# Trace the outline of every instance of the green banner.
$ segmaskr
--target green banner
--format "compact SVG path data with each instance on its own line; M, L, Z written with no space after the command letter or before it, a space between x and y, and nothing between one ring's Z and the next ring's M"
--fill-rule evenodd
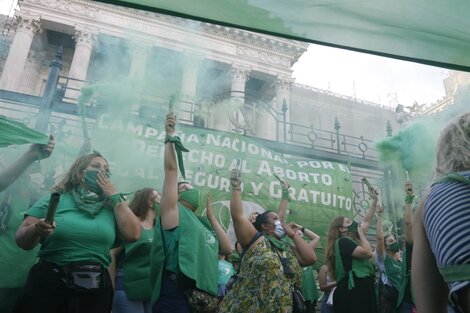
M233 230L230 224L229 202L230 198L230 171L239 164L241 170L244 207L246 217L252 212L277 211L281 196L281 186L274 174L289 182L291 199L289 203L287 220L296 222L316 232L325 240L331 219L339 215L352 216L352 188L351 175L347 166L343 164L327 161L304 159L281 155L260 145L256 139L236 134L182 125L177 125L177 134L190 152L184 154L186 173L186 180L202 190L201 205L197 213L204 214L206 193L211 192L216 214L233 239ZM103 114L97 120L92 136L94 147L108 159L111 165L112 179L124 193L146 187L153 187L161 191L163 180L163 151L165 134L162 123L158 125L137 120L117 119L107 114ZM109 138L116 138L112 145Z

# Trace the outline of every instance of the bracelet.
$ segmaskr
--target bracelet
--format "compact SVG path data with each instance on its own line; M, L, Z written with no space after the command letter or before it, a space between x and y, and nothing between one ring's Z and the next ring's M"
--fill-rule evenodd
M302 225L301 232L304 233L305 229L304 225L303 227Z
M411 195L407 195L405 198L405 203L409 204L413 203L414 199L417 196L413 194Z
M121 193L117 194L115 194L108 197L108 200L110 204L113 208L117 205L125 201L127 201L126 200L123 194Z
M237 186L239 187L232 187L232 191L241 191L241 187Z

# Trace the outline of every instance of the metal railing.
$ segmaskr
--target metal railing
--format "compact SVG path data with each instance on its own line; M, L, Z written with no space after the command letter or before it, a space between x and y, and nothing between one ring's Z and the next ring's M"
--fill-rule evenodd
M236 97L243 97L243 107L239 108L240 112L226 112L231 115L229 119L233 125L233 130L238 131L246 135L257 137L256 132L247 121L254 118L261 109L273 122L276 133L275 140L295 145L329 152L345 156L377 161L377 153L372 140L367 139L363 136L357 137L345 134L340 132L341 127L340 122L336 117L332 130L321 129L286 121L286 108L281 108L277 110L270 103L259 98L252 94L237 91ZM211 115L211 106L224 101L234 96L233 92L225 92L215 96L209 101L205 100L203 104L199 99L189 100L177 99L176 104L179 114L179 122L186 124L207 128ZM134 113L146 119L155 119L159 121L163 120L162 107L166 113L169 99L143 93L133 97L138 108ZM61 76L59 80L58 95L57 99L69 103L77 103L80 92L80 88L90 83ZM114 95L108 95L104 92L91 97L84 103L85 107L95 107L105 106L112 103ZM238 123L234 124L234 119L238 119ZM247 116L246 112L250 112L251 116Z

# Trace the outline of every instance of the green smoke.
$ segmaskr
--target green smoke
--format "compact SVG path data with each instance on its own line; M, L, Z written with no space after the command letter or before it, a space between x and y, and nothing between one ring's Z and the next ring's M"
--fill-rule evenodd
M432 170L434 164L435 146L437 141L438 133L434 132L427 123L417 122L411 125L394 136L383 140L377 143L376 146L379 152L379 158L382 163L398 162L401 167L409 172L422 173Z
M394 136L384 139L376 143L380 161L386 164L397 164L402 168L413 174L420 175L431 176L435 165L436 145L441 132L448 123L456 118L463 113L468 111L468 105L470 97L470 87L464 87L459 90L454 98L454 103L450 105L447 109L441 112L423 116L416 119L407 127Z

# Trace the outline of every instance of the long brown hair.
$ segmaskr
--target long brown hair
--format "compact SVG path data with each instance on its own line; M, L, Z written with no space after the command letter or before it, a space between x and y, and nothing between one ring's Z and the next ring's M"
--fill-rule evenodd
M345 217L343 216L338 216L331 221L328 233L326 252L326 259L330 273L333 279L336 279L335 266L335 249L334 249L336 241L341 235L339 228L343 226L344 221Z
M146 217L149 210L148 202L151 198L155 189L151 188L144 188L135 192L132 200L129 205L129 207L140 220L144 220Z
M52 188L53 191L61 193L67 192L82 184L83 174L84 171L92 161L95 157L100 157L104 159L102 155L97 152L93 152L93 153L82 156L75 160L69 169L63 176L56 185L55 184ZM108 161L105 159L106 163Z

